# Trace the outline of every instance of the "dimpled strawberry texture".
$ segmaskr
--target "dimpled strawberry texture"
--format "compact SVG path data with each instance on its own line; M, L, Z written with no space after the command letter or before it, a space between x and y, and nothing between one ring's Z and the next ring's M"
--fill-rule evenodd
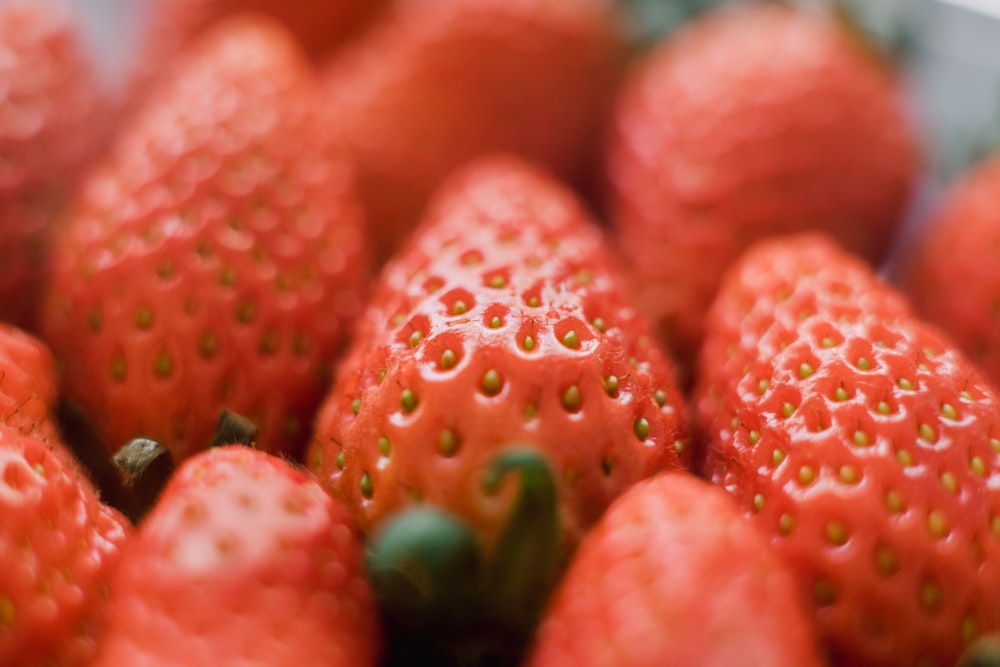
M493 156L462 169L443 186L415 237L384 270L375 294L355 332L353 345L321 410L306 460L322 482L349 506L367 532L392 513L417 499L442 506L471 521L489 541L495 537L509 505L510 494L487 498L481 486L481 469L505 444L530 443L547 453L558 477L561 517L567 542L574 544L612 499L636 481L660 469L684 467L689 459L686 415L669 360L651 340L647 323L626 298L618 264L601 234L570 191L545 172L514 158Z
M374 598L363 575L362 539L345 511L305 472L276 457L241 446L225 446L202 453L179 468L125 552L110 587L110 614L93 667L158 667L200 665L300 665L304 667L375 667L378 650L379 632Z
M1000 274L996 269L1000 248L1000 205L997 195L1000 190L1000 152L970 170L955 185L927 226L918 232L916 243L904 256L901 284L920 315L944 329L984 372L995 387L1000 387Z
M45 273L51 229L65 206L82 167L103 147L109 125L107 105L83 49L72 17L54 2L21 0L0 5L0 159L0 318L24 326L34 327L38 299Z
M970 639L1000 627L1000 401L978 371L947 339L912 317L900 295L863 268L863 264L825 236L800 236L756 244L729 273L709 316L707 338L698 363L704 377L696 393L699 430L708 440L707 476L731 492L795 572L802 594L809 600L835 665L951 665Z
M510 151L542 163L575 186L586 186L597 164L597 139L620 72L624 48L611 2L588 0L397 0L365 34L334 53L325 68L324 77L339 131L357 159L362 190L371 217L378 259L385 260L416 227L432 194L448 173L470 160L490 151Z
M131 527L118 512L102 504L88 481L51 450L51 444L32 434L22 433L5 424L0 431L0 563L0 664L25 666L46 665L65 667L90 664L106 609L107 586Z
M360 309L360 292L368 277L362 212L350 167L330 139L310 69L285 31L263 19L241 16L216 27L187 56L134 122L123 128L115 149L86 183L58 242L44 316L44 333L65 371L65 395L83 408L113 450L137 435L161 440L179 460L207 446L223 406L245 414L260 426L260 440L276 450L293 451L305 441L305 427L328 382L326 371L346 335L346 324Z
M605 162L608 211L624 253L630 260L631 278L641 309L653 319L659 334L681 360L693 357L701 338L703 318L724 270L755 238L807 229L822 229L834 235L850 249L875 262L883 258L899 225L917 174L916 134L905 114L900 86L888 66L850 39L840 25L817 14L772 3L749 3L716 11L696 20L639 62L620 94L613 117Z
M724 492L693 476L670 472L638 483L613 503L582 544L558 588L539 627L527 667L659 667L665 665L698 665L702 667L726 667L737 664L777 667L820 667L811 621L797 594L792 578L767 543Z

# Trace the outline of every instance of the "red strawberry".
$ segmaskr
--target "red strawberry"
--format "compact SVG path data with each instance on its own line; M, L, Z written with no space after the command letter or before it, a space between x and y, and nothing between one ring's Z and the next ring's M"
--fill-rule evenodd
M539 629L527 667L565 667L693 665L719 667L737 664L797 667L820 666L810 620L797 595L793 580L764 540L726 494L692 476L672 472L638 483L613 503L582 544L554 596Z
M34 327L41 285L45 278L51 228L63 211L82 168L102 149L109 125L106 105L89 61L85 59L76 26L67 12L53 1L11 2L0 5L0 86L3 90L3 103L0 107L0 318L25 327Z
M851 249L875 261L883 256L901 220L917 171L915 135L904 111L901 89L893 72L847 34L839 23L823 15L779 3L755 2L719 9L700 17L641 61L619 95L606 157L609 213L625 255L630 258L632 282L642 310L654 318L661 337L682 360L692 358L700 340L704 315L726 266L752 241L770 235L808 229L826 229Z
M709 436L708 476L731 492L795 573L802 594L810 600L835 664L892 666L952 665L969 640L1000 625L1000 399L955 346L909 314L900 295L863 269L860 261L823 236L801 236L758 243L736 264L724 282L709 317L705 344L698 363L704 379L698 390L699 425Z
M385 268L375 295L356 329L353 346L320 413L306 461L325 485L352 510L366 533L417 499L467 520L491 546L503 522L511 494L489 499L481 484L481 473L500 448L512 443L533 442L548 458L559 479L559 505L566 544L574 544L614 497L634 482L664 468L681 468L688 459L686 420L668 360L650 339L645 321L627 299L616 262L599 231L570 192L545 173L513 158L493 157L464 168L444 185L415 239Z
M329 121L321 112L315 79L286 32L264 18L243 17L219 25L178 64L175 75L124 131L111 155L87 181L71 218L61 232L44 316L45 335L65 369L65 396L81 405L113 450L140 434L162 441L180 461L207 443L222 406L252 417L261 427L261 440L277 450L293 451L304 438L303 429L326 388L325 370L341 345L347 323L359 308L359 293L366 276L362 213L351 173L328 133Z
M52 450L52 442L4 425L0 426L0 518L0 617L0 664L23 667L50 665L65 667L89 664L105 612L107 583L117 563L120 549L130 531L129 524L116 511L101 503L89 481Z
M986 374L995 387L1000 387L1000 275L997 271L997 258L1000 254L1000 205L997 195L1000 190L1000 152L964 174L926 227L919 230L914 246L909 248L903 261L902 283L918 314L943 328Z
M496 150L515 152L542 163L576 185L582 182L594 163L594 141L619 70L621 39L610 3L592 0L396 0L368 33L334 54L325 75L336 124L359 164L361 186L377 238L378 257L385 259L415 227L431 195L448 172L483 153Z
M94 667L120 666L155 667L202 665L290 665L334 667L375 667L378 650L377 614L371 592L363 576L361 539L347 515L308 474L275 457L240 445L212 449L188 460L176 472L128 546L111 583L108 627L99 645Z
M279 22L290 32L308 55L318 58L332 50L351 34L367 16L373 13L388 0L231 0L154 0L143 7L139 25L141 37L132 68L128 94L133 105L143 98L155 80L163 73L166 66L216 23L241 12L259 12Z

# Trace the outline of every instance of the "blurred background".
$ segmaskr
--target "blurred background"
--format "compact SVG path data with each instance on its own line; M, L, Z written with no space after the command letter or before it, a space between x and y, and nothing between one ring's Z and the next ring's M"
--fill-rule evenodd
M931 146L930 175L944 179L989 146L1000 144L1000 0L850 0L853 9L863 17L865 25L883 39L898 45L905 55L915 113L924 127ZM110 81L118 81L137 37L134 27L148 4L147 0L65 0L79 13L87 27L91 47L97 53ZM637 8L634 31L648 35L668 29L694 10L712 0L616 0L631 3ZM799 0L806 3L824 0Z

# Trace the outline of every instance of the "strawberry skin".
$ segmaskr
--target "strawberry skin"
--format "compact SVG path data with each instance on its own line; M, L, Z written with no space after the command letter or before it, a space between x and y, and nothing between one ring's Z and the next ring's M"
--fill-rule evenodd
M6 424L0 426L0 551L0 649L0 664L24 667L49 666L66 667L89 664L105 611L107 586L131 527L119 513L100 502L90 482L53 449L52 442L30 433L22 433Z
M952 343L910 314L901 295L864 269L862 262L826 237L807 235L759 242L729 272L710 313L705 344L698 362L703 379L696 392L698 426L708 439L707 476L731 492L795 573L803 596L811 602L834 665L952 665L968 641L1000 626L1000 490L1000 399Z
M876 262L882 258L901 220L917 173L916 136L905 114L900 86L890 68L850 38L840 24L822 15L777 3L753 2L715 10L694 21L639 62L620 92L612 120L605 161L608 213L625 256L630 258L631 278L641 309L652 317L660 336L680 360L693 358L701 337L704 315L726 266L752 241L770 235L817 228L833 234L850 249Z
M365 34L332 55L324 75L340 133L352 150L359 167L361 186L376 235L377 256L383 261L415 227L432 193L449 172L485 152L509 151L539 162L576 186L587 180L597 159L595 141L620 69L622 41L610 3L594 0L396 0Z
M530 442L547 456L559 480L559 505L565 541L573 545L613 498L634 482L664 468L680 468L688 461L686 417L668 358L650 340L647 324L627 299L617 263L603 237L570 191L541 169L511 157L492 156L460 170L442 188L415 237L383 271L375 295L355 330L353 345L320 412L306 461L321 481L353 511L362 528L368 533L389 515L419 499L467 520L491 544L506 514L510 493L488 498L481 484L482 470L502 446Z
M87 181L57 244L43 322L45 335L65 370L65 396L82 407L113 451L133 437L159 439L180 461L206 445L223 406L238 411L259 423L261 440L276 450L293 452L305 439L304 429L326 386L326 369L341 346L346 324L360 308L360 294L367 277L363 215L350 169L327 132L329 122L318 103L317 83L287 33L274 23L258 17L240 17L219 25L179 63L170 79L121 135L115 149Z
M186 461L175 473L122 556L111 585L109 619L93 667L132 665L136 667L205 665L375 667L378 650L377 610L363 572L361 539L348 516L306 472L261 451L235 445L211 449Z
M919 231L915 242L902 261L904 267L901 282L917 313L945 330L956 342L984 371L995 387L1000 387L1000 273L995 269L1000 252L1000 203L996 200L1000 187L1000 152L968 171L956 184L932 219Z
M527 667L567 667L692 665L719 667L736 664L799 667L820 666L810 619L797 594L793 580L755 527L740 513L729 495L696 477L682 473L666 473L638 483L616 500L584 540L552 599L538 632Z
M0 9L0 49L4 54L0 67L0 84L3 90L3 103L0 107L0 153L3 157L0 169L0 319L34 329L40 292L45 277L51 229L63 211L82 168L103 148L108 131L107 106L90 63L83 54L77 28L69 14L54 2L6 2Z

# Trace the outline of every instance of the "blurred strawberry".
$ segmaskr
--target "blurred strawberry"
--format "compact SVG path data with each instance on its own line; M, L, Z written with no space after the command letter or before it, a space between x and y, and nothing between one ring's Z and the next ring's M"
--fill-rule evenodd
M792 577L760 534L725 493L690 474L668 473L637 483L613 503L584 541L560 584L541 623L527 667L659 667L670 664L721 667L737 664L776 667L820 667L811 620L798 596Z
M180 461L205 446L223 406L245 414L259 424L262 441L279 450L294 453L327 384L327 371L358 308L367 273L362 213L351 171L331 137L313 73L286 31L262 16L242 16L217 25L186 56L133 122L124 127L114 150L86 182L57 244L44 317L44 332L64 370L66 397L81 406L112 451L136 436L160 439Z
M901 281L918 314L940 326L984 371L994 386L1000 387L1000 272L996 269L1000 263L1000 152L968 170L953 187L951 192L926 226L918 230L914 245L906 249L901 260L902 272Z
M83 52L77 25L66 11L56 2L23 0L0 4L0 177L0 319L33 329L36 323L39 295L46 274L52 225L62 213L83 167L103 148L110 126L109 109L91 65Z
M375 667L380 650L377 608L364 576L361 538L345 510L334 502L307 473L280 459L244 446L222 446L188 459L176 472L124 552L111 582L107 630L102 636L93 667L187 667L193 665L224 665L322 667Z
M214 23L241 12L260 12L281 23L310 57L319 58L333 50L364 22L365 18L377 12L388 0L150 0L140 12L138 48L131 70L128 93L130 108L140 104L150 87L167 65Z
M396 0L369 32L333 55L326 70L326 84L337 130L352 149L360 170L360 182L375 233L378 258L385 260L414 228L432 192L448 172L491 149L517 153L545 165L573 184L582 184L593 169L597 135L618 74L623 44L615 14L606 0Z
M116 511L101 503L89 481L52 450L53 442L44 440L35 433L22 433L5 424L0 429L0 562L0 664L21 667L82 667L90 664L106 613L107 585L116 567L122 546L131 531L130 524Z
M751 2L714 10L697 18L640 61L618 98L606 159L609 213L631 268L632 282L642 310L655 319L660 337L687 369L700 340L706 310L726 266L752 241L769 235L810 228L825 230L874 263L884 256L904 213L918 168L916 138L906 113L896 72L840 23L827 15L777 3Z

